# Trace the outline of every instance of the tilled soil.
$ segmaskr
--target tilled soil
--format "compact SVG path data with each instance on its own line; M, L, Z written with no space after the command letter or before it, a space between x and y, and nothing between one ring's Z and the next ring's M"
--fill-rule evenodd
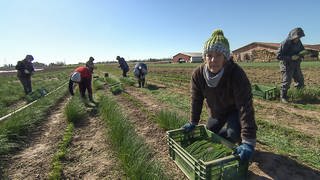
M57 149L58 144L61 140L63 136L64 130L66 127L66 121L63 115L63 111L66 104L68 100L64 100L64 101L58 104L55 109L50 112L47 120L36 132L31 135L32 139L33 139L29 146L15 155L14 155L8 159L8 167L6 170L7 177L10 179L47 179L49 171L50 171L52 158Z
M144 138L146 142L154 151L154 157L156 161L161 163L166 171L167 175L173 179L186 179L185 175L181 171L171 159L170 160L168 149L166 136L166 132L149 119L147 114L142 112L135 104L122 95L118 95L120 96L116 96L117 100L120 106L126 113L128 118L133 124L135 128L136 133L140 136ZM161 106L153 103L153 104L143 97L141 97L139 93L135 92L129 87L126 91L129 95L133 96L143 103L145 108L147 108L149 113L154 114L161 109Z
M255 107L256 116L277 124L281 124L283 126L290 127L296 129L297 131L302 132L307 135L315 137L320 137L320 113L315 111L305 110L290 107L286 105L278 103L272 102L267 102L263 100L255 99L254 102L255 106L259 105L263 108Z
M290 179L320 179L320 172L298 163L294 160L288 157L268 151L264 146L258 143L256 149L256 151L251 164L249 167L249 179L285 179L286 177L290 177ZM131 95L138 99L147 107L152 107L150 111L155 107L159 110L167 106L158 102L153 98L144 94L137 88L129 87L125 90ZM131 111L135 111L132 116L142 117L144 113L139 111L138 109L133 106L128 106L124 109L128 112L128 109L137 109L129 111L131 117ZM122 98L118 98L121 104L129 104L126 100ZM142 123L143 127L150 127L155 126ZM167 146L166 144L162 144L163 146Z
M112 146L110 142L107 138L107 134L105 126L101 119L97 117L90 117L85 119L76 125L72 141L69 147L70 150L67 155L66 159L63 164L63 175L65 179L125 179L125 175L122 170L118 162L118 160L114 151L112 151Z

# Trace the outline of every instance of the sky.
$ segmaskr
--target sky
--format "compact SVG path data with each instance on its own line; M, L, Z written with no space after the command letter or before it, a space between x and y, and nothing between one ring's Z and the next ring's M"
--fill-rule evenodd
M87 61L91 55L97 62L114 60L117 55L121 56L128 60L156 58L170 58L180 52L201 52L204 43L215 29L223 29L225 37L229 40L231 51L252 42L281 42L286 38L290 30L296 27L302 27L306 35L301 39L304 44L320 44L320 0L271 0L267 1L249 0L150 0L12 0L0 0L0 66L7 64L16 64L17 60L22 60L28 54L34 55L35 61L47 64L58 62L63 62L70 64Z

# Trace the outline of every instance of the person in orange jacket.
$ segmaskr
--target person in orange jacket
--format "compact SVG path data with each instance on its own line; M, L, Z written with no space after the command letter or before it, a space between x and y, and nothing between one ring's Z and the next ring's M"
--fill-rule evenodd
M76 68L72 74L69 81L69 91L72 96L74 95L73 89L73 85L74 83L78 83L79 84L79 88L80 94L82 98L86 98L85 93L87 89L88 93L89 101L94 102L92 94L92 82L91 84L92 78L92 73L89 68L84 66L79 66L81 67Z

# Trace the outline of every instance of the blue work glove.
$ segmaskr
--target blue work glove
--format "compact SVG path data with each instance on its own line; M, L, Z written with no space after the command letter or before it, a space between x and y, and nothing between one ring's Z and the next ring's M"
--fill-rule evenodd
M250 160L251 156L252 157L254 150L254 146L244 143L242 144L236 148L234 154L235 154L239 155L240 159L242 160L240 161L246 161Z
M183 128L185 132L190 132L195 128L195 124L189 122L187 123L183 126L181 127Z

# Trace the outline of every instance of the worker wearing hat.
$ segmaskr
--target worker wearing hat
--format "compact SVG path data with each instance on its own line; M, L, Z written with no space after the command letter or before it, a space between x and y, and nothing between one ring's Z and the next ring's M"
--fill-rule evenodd
M17 71L17 75L22 85L23 85L24 91L26 95L32 92L32 88L31 77L32 76L34 71L35 71L33 66L32 62L34 59L32 55L26 55L26 56L22 61L18 61L18 62L15 68Z
M89 101L94 102L92 94L92 87L91 83L92 79L92 74L89 68L84 66L79 66L81 67L76 68L70 77L69 84L69 91L72 96L74 95L73 86L74 83L78 83L79 84L79 88L80 94L82 98L86 98L85 93L87 89L88 93Z
M192 131L199 122L204 100L205 99L209 117L207 124L207 128L211 131L225 138L234 143L238 143L239 145L236 150L235 153L239 155L241 160L248 161L252 156L256 142L256 132L257 128L254 116L254 111L252 101L251 85L244 71L238 64L234 63L230 55L229 41L225 38L222 30L216 30L209 39L205 42L203 56L205 63L196 68L192 75L191 84L191 118L189 122L183 126L186 132Z

